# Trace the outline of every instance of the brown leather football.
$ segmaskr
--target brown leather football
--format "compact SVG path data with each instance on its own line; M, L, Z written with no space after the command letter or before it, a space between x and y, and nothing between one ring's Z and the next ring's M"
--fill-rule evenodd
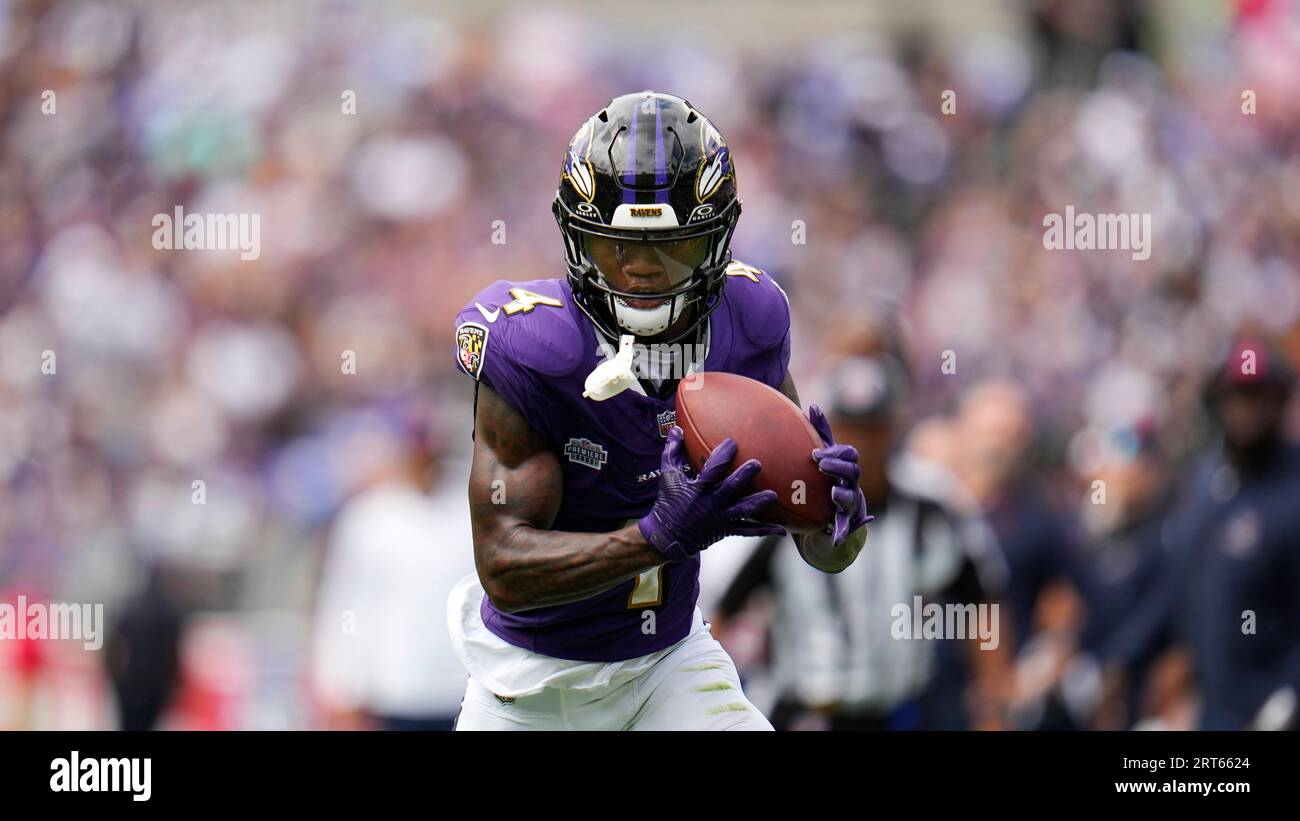
M759 517L762 521L780 524L792 532L817 531L833 521L834 509L831 497L832 479L819 471L810 453L824 444L803 411L779 391L757 380L725 372L698 372L680 381L676 394L676 420L684 434L684 446L692 469L698 472L713 449L728 436L736 441L738 451L730 466L733 470L750 458L758 459L763 467L752 483L752 492L770 489L777 492L779 500Z

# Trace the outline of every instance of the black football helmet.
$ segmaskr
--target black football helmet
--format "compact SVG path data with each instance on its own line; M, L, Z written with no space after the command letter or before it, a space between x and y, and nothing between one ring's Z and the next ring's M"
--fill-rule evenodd
M681 97L646 91L617 97L580 127L569 144L552 210L563 234L569 282L577 305L603 333L616 341L623 333L672 345L694 335L697 342L702 338L705 320L719 306L731 257L729 245L742 207L736 192L734 166L726 142L713 124ZM657 273L661 265L670 286L643 290L617 290L611 280L630 253L647 257ZM692 319L681 329L670 334L670 329L690 310Z

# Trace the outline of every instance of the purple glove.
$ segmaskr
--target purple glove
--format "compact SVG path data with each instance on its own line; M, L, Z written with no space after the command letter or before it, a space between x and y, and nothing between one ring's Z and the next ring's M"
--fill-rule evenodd
M809 406L809 419L827 447L811 451L820 471L836 480L835 485L832 489L832 500L836 508L832 537L833 543L838 544L847 536L876 518L868 513L865 497L859 486L860 469L858 464L859 454L853 446L835 444L829 422L816 404Z
M687 464L684 458L682 429L674 425L669 431L661 462L658 497L650 513L639 520L638 528L649 544L669 561L683 561L728 535L781 535L786 531L779 525L744 521L776 503L777 493L771 489L741 497L756 474L761 470L761 463L751 458L728 476L727 469L736 452L736 443L729 437L713 450L696 478L690 480L685 474Z

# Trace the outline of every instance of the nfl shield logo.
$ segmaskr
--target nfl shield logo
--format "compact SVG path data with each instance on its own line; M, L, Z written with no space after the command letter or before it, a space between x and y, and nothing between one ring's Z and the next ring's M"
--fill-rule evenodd
M675 410L669 409L657 415L659 434L662 438L666 438L669 430L676 422Z

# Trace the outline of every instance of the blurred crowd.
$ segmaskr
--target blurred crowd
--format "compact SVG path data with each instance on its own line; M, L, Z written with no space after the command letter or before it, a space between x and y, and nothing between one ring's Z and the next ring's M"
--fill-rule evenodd
M706 552L703 599L754 692L789 726L1174 727L1286 724L1300 679L1300 525L1283 500L1300 498L1300 479L1288 441L1300 436L1300 405L1286 393L1300 348L1300 18L1281 0L1005 2L951 30L940 7L876 26L829 26L812 36L728 38L729 3L715 17L603 20L593 4L501 4L490 16L355 2L0 2L0 596L105 603L110 639L100 653L58 642L0 641L0 728L449 727L466 679L445 635L446 591L473 567L465 489L473 390L452 360L452 316L489 281L563 276L561 240L549 210L566 144L580 123L614 95L647 87L685 96L719 125L733 150L744 209L732 250L782 283L794 309L793 373L805 400L828 402L873 471L872 511L910 510L948 536L915 537L951 565L898 588L1002 603L1004 639L998 653L925 649L886 687L869 653L850 662L854 611L825 614L849 638L813 646L787 620L801 593L783 564L793 545L719 544ZM1151 214L1152 255L1044 248L1043 215L1076 212ZM156 249L153 217L185 211L261 215L261 253ZM804 681L819 661L845 675Z

